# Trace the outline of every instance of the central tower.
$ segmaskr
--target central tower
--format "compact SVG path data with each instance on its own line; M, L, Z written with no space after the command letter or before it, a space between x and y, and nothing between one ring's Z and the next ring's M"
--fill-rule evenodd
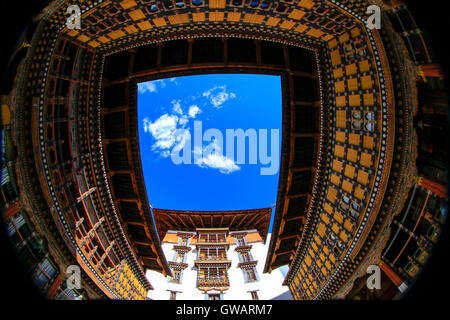
M166 277L154 271L147 271L147 277L151 278L155 289L148 294L151 299L213 300L245 300L270 299L287 291L287 287L282 286L283 276L279 269L270 274L263 274L264 263L267 252L266 241L268 237L268 230L272 207L259 209L224 211L188 211L157 209L152 209L153 214L161 242L161 246L173 275Z
M228 228L211 228L203 229L201 228L196 230L198 239L196 246L197 258L194 263L197 270L197 288L206 293L210 291L219 293L209 295L212 299L216 299L220 297L219 292L222 293L230 287L228 270L233 262L227 257L227 253L230 247L230 243L228 240L228 236L229 232Z

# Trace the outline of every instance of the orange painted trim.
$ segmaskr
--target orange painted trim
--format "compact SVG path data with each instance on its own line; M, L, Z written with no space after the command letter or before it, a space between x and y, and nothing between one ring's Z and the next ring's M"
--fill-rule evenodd
M3 215L4 220L6 221L8 220L19 211L19 206L17 202L11 206L4 210Z
M47 291L46 296L49 299L53 299L55 295L57 290L60 286L63 280L63 278L61 274L57 276L57 277L54 281L50 287Z
M436 77L441 78L442 76L442 71L440 65L436 64L429 64L425 65L419 66L424 76L429 77Z
M447 188L443 185L439 183L429 179L422 177L421 177L418 184L425 189L442 198L446 199L447 197Z
M401 278L397 275L395 271L390 268L387 264L381 261L380 261L379 265L382 270L397 287L401 285L403 282Z

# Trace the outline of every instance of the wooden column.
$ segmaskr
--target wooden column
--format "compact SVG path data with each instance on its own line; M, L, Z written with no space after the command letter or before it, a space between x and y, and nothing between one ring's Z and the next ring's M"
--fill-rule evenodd
M380 261L379 265L380 267L393 283L400 290L398 291L404 292L408 287L406 284L397 274L389 265L382 261Z
M9 220L11 217L19 211L19 206L18 202L17 202L12 205L4 210L3 213L3 217L5 221Z
M60 286L63 280L63 275L61 274L59 274L54 281L47 291L46 296L49 299L53 299L55 295L57 290Z

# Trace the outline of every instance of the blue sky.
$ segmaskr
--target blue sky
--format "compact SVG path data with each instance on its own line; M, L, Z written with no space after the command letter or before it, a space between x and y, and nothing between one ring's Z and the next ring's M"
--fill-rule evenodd
M254 130L258 134L260 129L267 129L267 136L256 135L258 142L256 151L260 152L259 141L267 141L268 155L275 149L279 156L280 150L271 141L271 133L278 129L278 143L281 148L281 81L279 76L247 74L214 74L189 76L157 80L138 84L138 105L139 139L144 178L150 204L156 208L183 210L230 210L268 207L276 203L279 169L276 174L262 175L260 170L271 165L261 163L261 157L258 152L256 164L250 164L248 139L246 139L245 163L239 162L237 158L236 139L233 158L227 157L226 142L226 129ZM205 141L196 149L194 123L201 124L203 134L209 129L216 129L223 134L223 144L218 143L221 139ZM174 164L171 154L175 152L181 156L186 153L192 160L190 164ZM202 154L201 160L194 163L194 153ZM197 138L205 138L197 134Z

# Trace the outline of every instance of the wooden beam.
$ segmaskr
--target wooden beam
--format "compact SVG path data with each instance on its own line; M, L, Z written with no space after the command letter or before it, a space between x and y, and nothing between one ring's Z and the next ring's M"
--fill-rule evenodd
M287 222L300 219L303 220L304 225L306 222L306 216L304 215L298 215L300 216L296 216L288 218L284 218L285 221Z
M247 223L248 225L252 225L253 221L257 219L258 218L258 214L254 214L252 218L251 217Z
M284 251L280 251L275 253L275 255L283 255L288 253L293 254L295 254L295 249L287 249Z
M130 140L135 140L136 138L137 137L127 136L126 137L116 138L111 138L105 139L107 138L102 139L102 143L105 144L109 144L117 142L126 142Z
M239 215L241 216L240 220L241 219L239 223L236 228L242 227L240 226L243 225L244 221L247 220L248 215Z
M318 133L293 133L293 135L295 138L304 137L308 137L317 138L321 135Z
M131 169L127 169L123 170L111 170L107 171L107 176L110 177L111 177L117 174L132 174L132 173Z
M291 194L286 197L291 200L292 199L294 199L302 197L308 197L308 193L302 193L298 194Z
M182 224L183 224L186 229L190 229L188 225L186 223L184 219L179 215L175 215L175 216L181 223Z
M104 115L119 112L127 112L129 110L129 106L128 105L124 105L126 106L122 106L113 108L106 109L108 108L102 108L101 110L101 114Z
M166 217L166 219L171 221L174 228L176 229L178 224L174 217L173 218L171 214L168 214L164 217Z
M195 229L196 227L196 225L191 215L192 214L187 214L187 216L188 216L190 221L192 225L192 228Z
M279 238L280 241L289 239L294 238L299 238L300 236L300 234L295 234L293 235L288 235L284 236L280 235Z
M297 172L310 171L314 171L317 169L314 167L295 167L297 168L292 168L292 172Z
M205 228L205 225L202 215L197 215L199 218L201 222L203 228Z
M116 201L119 202L119 201L122 202L128 202L139 203L139 200L134 198L117 198Z
M127 219L126 224L133 225L141 226L145 227L146 224L142 222L130 221L128 221Z

